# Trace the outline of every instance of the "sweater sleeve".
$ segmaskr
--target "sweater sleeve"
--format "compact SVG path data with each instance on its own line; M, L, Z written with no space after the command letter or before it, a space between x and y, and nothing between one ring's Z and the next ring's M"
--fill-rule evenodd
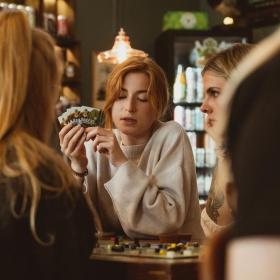
M120 166L115 174L105 185L105 187L111 197L117 214L124 230L128 236L133 237L141 235L148 236L160 235L166 233L173 233L179 230L185 222L190 202L191 193L196 186L194 178L195 174L192 152L187 138L184 132L177 125L170 128L175 131L169 131L166 134L160 133L152 139L154 144L149 151L148 162L151 166L151 173L147 168L145 172L140 168L136 166L133 162L129 161Z

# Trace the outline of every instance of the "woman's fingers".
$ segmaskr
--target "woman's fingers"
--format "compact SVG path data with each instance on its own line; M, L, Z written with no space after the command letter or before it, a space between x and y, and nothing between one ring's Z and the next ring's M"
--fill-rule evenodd
M79 126L75 126L67 132L62 139L62 142L60 143L62 151L65 151L68 147L70 141L75 134L79 131L81 127Z
M111 143L109 142L103 142L99 143L96 147L96 151L100 152L98 153L108 154L110 150L112 147Z
M81 127L79 129L73 136L69 142L67 148L68 152L71 153L75 150L81 139L82 138L84 138L84 142L85 140L84 133L84 129L85 128Z
M93 147L94 151L97 151L97 146L101 143L105 143L105 142L110 144L111 148L114 144L114 137L110 135L109 137L107 136L96 135L96 136L93 142Z
M68 124L62 128L59 133L60 145L62 145L63 140L65 136L73 127L73 126L72 124Z
M91 140L89 139L94 140L96 136L96 135L105 136L109 136L113 135L113 132L111 130L102 128L100 127L89 127L85 129L85 131L87 135L86 141Z
M86 138L86 134L84 131L81 136L79 141L75 147L74 151L71 154L71 156L74 156L79 155L82 149L83 147L84 149L84 143Z

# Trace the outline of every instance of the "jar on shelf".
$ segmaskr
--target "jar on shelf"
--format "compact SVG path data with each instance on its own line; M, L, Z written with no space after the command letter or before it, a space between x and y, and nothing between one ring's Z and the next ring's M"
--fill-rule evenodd
M57 18L57 34L58 36L67 37L69 34L68 20L67 19L64 15L58 15Z
M68 61L65 63L64 76L68 79L73 79L76 75L76 67L74 63L70 61Z
M51 34L54 35L56 34L56 19L54 14L52 13L44 13L44 29Z

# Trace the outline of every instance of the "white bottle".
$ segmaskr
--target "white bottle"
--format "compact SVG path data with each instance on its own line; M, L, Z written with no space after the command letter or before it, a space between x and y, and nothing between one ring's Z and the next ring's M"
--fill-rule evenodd
M186 82L185 76L183 70L183 66L180 64L179 63L177 70L177 72L175 80L173 87L173 101L174 103L178 102L183 101L185 100Z

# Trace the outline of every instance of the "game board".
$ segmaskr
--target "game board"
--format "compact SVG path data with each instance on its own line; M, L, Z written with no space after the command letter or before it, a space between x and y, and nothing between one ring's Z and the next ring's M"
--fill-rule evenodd
M158 240L141 240L135 239L133 240L115 237L108 239L99 239L93 251L93 255L103 255L126 256L142 257L159 258L171 259L186 258L196 258L199 256L200 248L199 244L196 242L191 242L182 240L182 242L176 243L163 243Z

